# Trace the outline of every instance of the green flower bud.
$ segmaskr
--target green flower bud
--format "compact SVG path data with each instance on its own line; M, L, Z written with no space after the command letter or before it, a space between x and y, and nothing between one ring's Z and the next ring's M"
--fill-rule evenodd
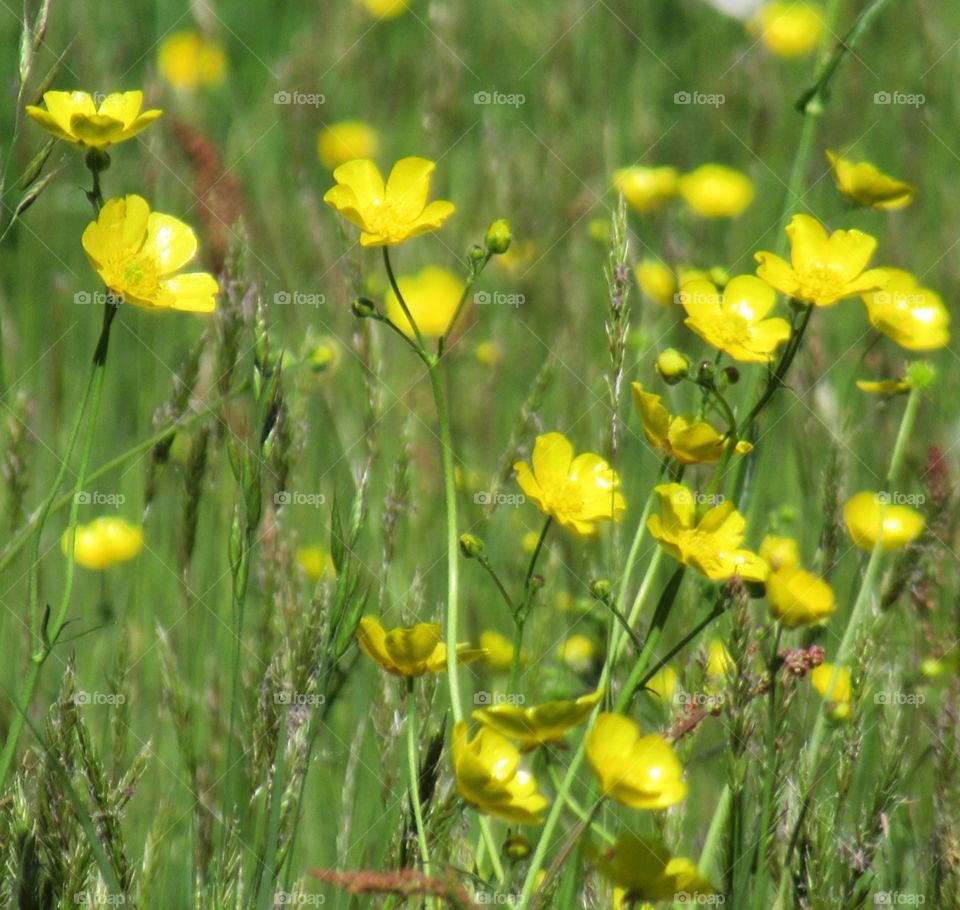
M359 318L369 318L374 316L377 311L376 305L368 298L364 297L360 297L354 300L351 308L354 315Z
M937 376L935 368L931 362L921 360L911 363L906 372L906 377L913 388L920 389L924 389L933 385L936 381Z
M462 555L468 559L478 558L484 553L485 545L483 541L477 537L471 534L465 533L459 537L459 544Z
M472 267L478 265L484 261L487 257L487 253L485 249L477 244L472 244L468 251L468 259Z
M604 600L609 596L611 589L611 582L607 579L598 579L591 582L590 589L593 597L599 600Z
M507 252L510 246L512 239L512 232L509 223L504 219L499 219L491 224L486 233L485 238L485 244L488 251L493 255L500 255Z

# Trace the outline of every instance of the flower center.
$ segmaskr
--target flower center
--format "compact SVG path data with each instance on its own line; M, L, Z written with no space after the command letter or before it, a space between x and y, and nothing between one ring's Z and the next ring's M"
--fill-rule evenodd
M554 513L562 515L575 515L581 513L583 506L583 496L580 484L569 479L562 479L551 486L548 494L551 508Z
M842 269L834 265L818 262L803 268L798 276L803 297L810 299L832 298L844 287L845 281Z
M109 272L112 279L109 283L112 289L122 295L148 301L153 299L157 296L159 289L159 276L156 262L148 257L140 256L132 259L124 259L113 264Z

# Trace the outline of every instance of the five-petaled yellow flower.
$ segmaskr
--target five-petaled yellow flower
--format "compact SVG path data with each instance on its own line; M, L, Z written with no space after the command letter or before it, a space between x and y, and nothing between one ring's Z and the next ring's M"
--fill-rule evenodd
M525 461L514 464L518 483L528 498L545 514L551 516L563 526L582 535L593 533L595 521L604 520L620 521L625 512L627 503L618 491L620 479L616 471L599 454L583 453L574 457L573 446L562 433L553 432L537 437L532 454L532 469Z
M362 650L386 671L398 676L409 677L421 676L428 672L437 673L447 671L447 650L441 639L441 629L437 624L421 623L411 627L399 627L387 632L376 617L366 616L360 620L357 632L357 639ZM457 644L457 662L468 663L486 655L484 649L473 649L467 644Z
M641 383L635 382L631 386L635 405L642 421L646 437L651 444L665 454L684 464L711 463L718 461L729 441L709 424L690 415L671 416L661 401L661 396L645 391ZM734 447L737 454L745 454L753 448L749 443L741 442Z
M613 180L615 188L621 193L628 204L639 214L645 214L655 211L676 194L678 185L678 173L674 167L654 167L631 166L614 171Z
M587 757L599 781L603 793L626 805L641 809L663 809L682 801L687 793L687 785L683 777L683 768L672 747L661 735L642 735L640 728L633 720L619 714L601 713L587 737L586 751Z
M836 605L833 589L825 580L803 569L800 564L797 543L790 538L766 537L760 546L760 555L768 564L771 570L766 581L766 594L771 606L771 612L785 627L792 628L818 623L832 615Z
M584 721L603 697L603 689L572 700L557 700L530 707L519 707L508 703L475 710L472 715L475 720L517 743L525 752L539 745L558 741L571 729Z
M753 31L758 32L762 43L777 55L787 58L804 56L815 49L824 30L823 9L819 3L801 2L790 0L783 1L765 3L751 24Z
M737 511L733 502L726 500L712 507L698 521L696 517L696 498L694 492L685 486L677 483L660 484L653 489L659 499L661 515L652 515L646 524L649 532L669 554L683 563L696 569L712 580L726 580L736 575L746 581L764 581L768 572L767 564L754 552L739 548L744 538L745 518Z
M907 504L892 502L890 494L863 491L851 498L844 506L843 512L848 531L855 544L864 550L872 550L879 539L884 550L897 549L911 542L921 534L925 525L923 516Z
M74 540L74 557L77 563L86 568L97 570L105 569L115 564L133 559L140 553L143 547L143 531L141 527L132 525L119 518L107 516L102 516L85 525L77 525ZM64 554L70 553L69 529L62 537L61 543Z
M464 282L450 270L429 265L414 275L397 277L397 283L413 319L423 337L438 337L445 334L455 313L464 289ZM386 299L386 312L391 321L412 338L415 334L394 291L390 287Z
M904 207L912 201L916 193L916 186L896 179L880 171L870 162L856 162L839 156L828 150L826 154L832 169L838 190L858 206L890 210Z
M381 246L398 244L417 236L438 229L455 210L453 203L445 200L428 201L431 176L436 166L434 162L419 157L409 157L400 160L395 164L386 183L375 163L368 159L358 159L341 165L332 173L337 185L328 190L323 199L344 217L361 229L361 244L365 246Z
M679 299L688 315L685 324L716 348L722 350L738 361L766 363L773 359L775 350L790 337L790 324L781 317L765 318L775 305L776 295L768 284L751 275L742 275L732 279L721 294L711 281L696 280L685 283L680 292Z
M915 276L905 270L885 268L888 279L884 290L862 295L871 324L902 347L909 350L922 351L938 349L946 346L950 340L949 325L949 313L941 298L935 291L919 286Z
M108 94L98 106L93 96L86 92L47 91L42 97L47 109L31 105L26 107L26 113L54 136L85 147L102 149L133 137L161 116L163 111L156 109L141 112L143 97L142 90Z
M884 288L888 275L884 269L866 269L876 247L876 239L858 230L839 230L829 235L817 220L807 215L794 215L786 229L791 245L791 264L771 252L758 252L755 257L760 264L757 270L758 276L778 290L793 298L820 306L830 306L843 299Z
M109 289L128 302L146 308L171 309L192 312L211 312L216 308L217 280L207 272L174 274L196 256L198 243L192 228L172 216L151 211L146 201L138 195L109 199L101 210L97 221L89 223L82 236L82 245L91 263Z
M712 218L733 218L739 216L752 203L755 193L754 183L746 174L720 164L711 163L702 165L692 172L681 177L678 183L679 191L690 208L700 216Z
M455 727L453 733L452 760L454 773L459 791L466 801L481 811L519 824L538 824L542 821L541 814L548 804L547 799L539 792L536 778L520 766L521 754L515 745L493 729L482 726L473 739L469 740L467 723L461 720Z
M607 878L625 891L624 900L631 905L637 901L674 901L682 894L684 903L696 901L698 894L706 904L708 896L716 893L716 889L700 874L692 860L672 856L665 846L646 840L628 832L622 832L614 845L595 852L594 865Z

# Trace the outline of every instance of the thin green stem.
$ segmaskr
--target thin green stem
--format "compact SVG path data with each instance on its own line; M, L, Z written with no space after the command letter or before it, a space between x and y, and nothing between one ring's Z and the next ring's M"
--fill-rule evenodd
M390 259L388 246L383 246L383 257L385 266L390 284L404 314L413 330L419 348L421 352L426 352L426 348L422 334L411 313L400 289L394 274Z
M406 703L407 709L406 725L407 729L407 748L410 800L414 816L421 861L425 875L431 875L429 851L424 823L419 786L419 767L417 735L419 731L416 719L416 701L413 678L408 679Z

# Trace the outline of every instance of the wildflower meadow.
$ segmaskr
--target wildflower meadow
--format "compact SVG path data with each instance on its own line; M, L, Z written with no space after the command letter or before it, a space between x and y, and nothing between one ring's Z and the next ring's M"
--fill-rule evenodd
M315 0L309 3L24 1L0 4L0 440L0 906L28 910L115 906L139 910L278 910L289 907L402 908L857 910L880 906L960 907L960 614L957 502L960 367L953 324L960 278L960 6L946 0Z

